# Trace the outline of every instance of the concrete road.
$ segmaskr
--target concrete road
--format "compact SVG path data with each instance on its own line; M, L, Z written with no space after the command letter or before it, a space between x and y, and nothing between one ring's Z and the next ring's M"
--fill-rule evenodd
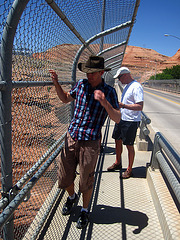
M166 138L180 154L180 96L177 94L170 93L156 90L149 88L144 87L144 99L145 99L143 112L151 119L151 125L155 132L161 132Z

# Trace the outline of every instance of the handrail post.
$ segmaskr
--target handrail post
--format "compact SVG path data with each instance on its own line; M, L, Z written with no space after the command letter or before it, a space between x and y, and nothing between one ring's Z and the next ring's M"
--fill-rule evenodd
M146 136L148 136L150 132L148 128L147 129L147 124L150 124L151 122L151 121L146 115L143 111L141 115L142 117L142 119L140 125L140 132L139 136L140 140L145 139L146 139Z

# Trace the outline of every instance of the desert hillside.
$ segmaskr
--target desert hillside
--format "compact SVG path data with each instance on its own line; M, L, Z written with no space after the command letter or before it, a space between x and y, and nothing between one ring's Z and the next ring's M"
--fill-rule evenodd
M127 46L126 50L122 64L122 66L126 66L131 69L132 74L137 77L142 81L148 80L151 75L155 75L155 73L161 73L163 69L172 67L172 66L176 65L180 65L180 48L174 56L170 57L163 55L160 54L154 50L150 49L132 46Z

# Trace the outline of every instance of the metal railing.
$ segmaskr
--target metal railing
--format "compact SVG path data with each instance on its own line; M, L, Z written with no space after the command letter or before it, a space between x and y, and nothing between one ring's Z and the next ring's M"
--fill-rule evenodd
M151 123L151 119L142 111L141 118L140 129L139 137L141 141L142 139L146 140L146 138L149 134L150 132L147 126L147 125Z
M170 92L178 93L179 95L180 91L180 79L174 79L170 80L149 80L144 83L145 85L145 86L156 89L165 91Z
M151 159L150 166L153 169L161 169L169 184L175 196L178 201L178 204L180 204L180 157L176 150L174 148L160 132L155 133L154 145Z

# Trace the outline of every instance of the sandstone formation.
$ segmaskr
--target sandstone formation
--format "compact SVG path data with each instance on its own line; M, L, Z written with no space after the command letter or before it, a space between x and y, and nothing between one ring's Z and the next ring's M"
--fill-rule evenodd
M122 66L126 66L131 69L132 75L137 78L142 82L148 79L151 75L155 75L157 73L161 73L163 69L168 68L169 68L176 65L180 65L180 48L174 56L170 57L160 54L154 50L150 49L132 46L127 46L122 64Z

